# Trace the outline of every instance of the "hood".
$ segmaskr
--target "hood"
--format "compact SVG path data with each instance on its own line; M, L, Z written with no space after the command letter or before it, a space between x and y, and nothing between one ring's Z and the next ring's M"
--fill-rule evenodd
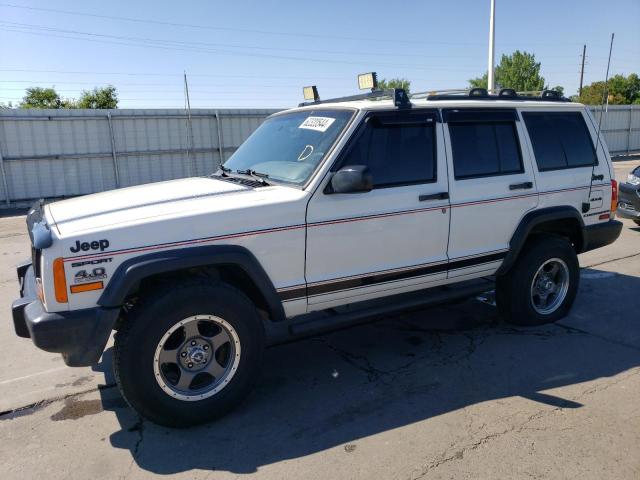
M58 232L63 235L134 221L141 221L155 217L176 215L211 205L212 200L219 206L221 197L235 197L257 192L261 190L211 178L189 178L155 183L98 193L57 202L48 205L49 213Z

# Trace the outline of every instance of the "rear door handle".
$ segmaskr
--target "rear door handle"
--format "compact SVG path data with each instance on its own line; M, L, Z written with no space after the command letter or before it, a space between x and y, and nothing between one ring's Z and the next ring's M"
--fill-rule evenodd
M449 199L449 192L439 192L441 193L431 194L419 195L419 201L438 200L444 200Z
M524 182L522 183L509 185L509 189L512 190L525 189L529 189L533 188L533 183L531 182Z

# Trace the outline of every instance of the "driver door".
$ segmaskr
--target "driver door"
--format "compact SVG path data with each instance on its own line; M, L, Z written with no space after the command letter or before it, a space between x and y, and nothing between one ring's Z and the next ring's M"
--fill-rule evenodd
M449 207L445 150L437 112L429 110L373 112L367 116L336 162L332 171L348 165L367 165L372 173L374 188L366 193L330 193L326 188L330 179L316 191L309 203L307 211L307 239L306 272L309 311L419 289L444 281L446 277L449 224Z

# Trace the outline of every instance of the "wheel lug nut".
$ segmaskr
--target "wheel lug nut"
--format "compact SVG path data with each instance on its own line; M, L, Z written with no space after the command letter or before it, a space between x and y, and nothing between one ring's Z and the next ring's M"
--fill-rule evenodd
M203 348L204 350L208 350L209 346L208 345L204 345Z
M187 353L186 352L182 352L181 355L181 357L186 357Z
M191 363L188 363L188 368L192 368L193 367L193 363L189 362Z
M193 346L197 345L196 344L196 341L192 341L191 344Z

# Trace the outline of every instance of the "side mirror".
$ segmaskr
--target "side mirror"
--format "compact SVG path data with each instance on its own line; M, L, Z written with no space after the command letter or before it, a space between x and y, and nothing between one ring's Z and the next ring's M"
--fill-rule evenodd
M370 172L369 167L361 165L353 165L349 166L346 166L337 171L331 179L331 193L361 193L371 191L373 188L373 180Z

